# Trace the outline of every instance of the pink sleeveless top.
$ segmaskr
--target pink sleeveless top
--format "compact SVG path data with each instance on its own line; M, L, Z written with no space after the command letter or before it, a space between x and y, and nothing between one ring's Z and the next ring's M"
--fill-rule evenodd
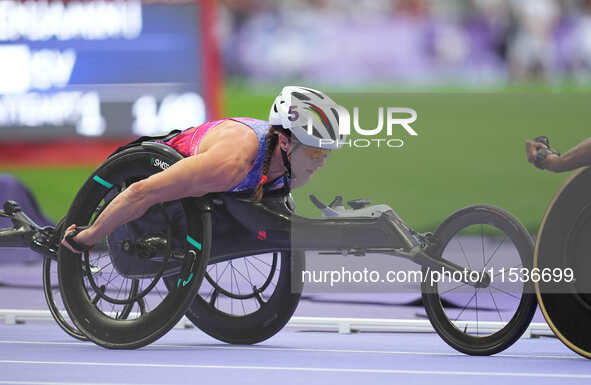
M209 130L224 121L229 120L234 120L244 124L254 130L257 135L259 144L257 157L250 171L244 180L228 191L239 191L252 190L256 188L259 182L265 157L265 152L267 145L266 137L270 127L269 122L251 118L231 118L214 121L204 123L199 126L193 127L185 130L178 135L164 143L174 148L185 157L189 157L198 153L200 144L203 138ZM282 186L284 180L281 177L264 185L266 190L274 189ZM286 177L287 184L289 185L291 181Z
M198 153L200 143L207 132L213 127L228 119L221 119L223 120L210 121L188 129L165 143L174 148L184 156L186 157L194 155Z

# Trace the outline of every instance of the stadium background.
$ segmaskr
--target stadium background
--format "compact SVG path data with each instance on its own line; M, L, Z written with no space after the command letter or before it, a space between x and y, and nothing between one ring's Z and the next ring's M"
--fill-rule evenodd
M547 204L568 175L554 175L534 169L525 159L524 140L547 134L555 147L564 151L589 136L588 128L591 82L591 0L555 0L374 0L370 1L330 0L284 1L263 0L215 1L184 1L108 2L125 8L121 14L134 17L140 9L142 21L136 32L114 27L103 36L35 36L33 29L11 29L7 20L27 12L14 10L33 2L4 2L0 9L6 27L0 27L0 55L10 55L12 46L26 47L31 59L36 52L52 52L64 61L73 50L76 60L69 78L55 83L29 80L26 87L6 86L29 70L24 66L0 64L3 87L0 91L0 172L17 176L32 190L44 212L56 221L65 214L73 196L100 160L139 132L155 134L199 123L200 119L228 116L249 116L264 119L275 96L284 84L300 84L322 89L347 106L361 106L363 127L375 127L377 106L411 107L419 113L413 127L420 135L411 138L402 131L393 134L406 142L402 148L347 149L334 153L308 186L294 193L300 215L318 216L306 196L312 192L327 202L339 193L350 199L363 197L393 206L408 223L421 231L431 230L455 209L474 203L492 203L511 211L535 234ZM14 105L32 95L50 96L59 92L96 93L101 98L100 110L107 122L101 133L80 134L80 121L30 123ZM31 24L47 4L36 1L38 9L24 20ZM66 2L61 7L63 17L82 3ZM166 112L163 106L170 93L178 98ZM144 128L131 130L145 111ZM206 103L200 113L201 98Z

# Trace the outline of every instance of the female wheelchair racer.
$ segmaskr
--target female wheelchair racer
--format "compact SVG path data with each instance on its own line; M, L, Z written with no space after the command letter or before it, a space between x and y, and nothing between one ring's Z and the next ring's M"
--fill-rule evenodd
M286 324L298 304L302 286L299 273L304 269L303 251L310 250L359 255L378 253L405 257L422 266L423 273L441 271L474 273L477 279L448 286L425 278L421 284L423 302L432 325L444 340L453 347L468 354L481 355L497 353L514 343L527 328L537 305L532 289L527 282L507 296L513 303L498 306L492 293L494 276L487 272L499 262L495 252L510 245L513 252L511 265L531 267L533 250L531 239L519 222L507 212L488 205L467 207L451 215L431 234L419 234L406 225L390 207L383 205L366 207L368 202L354 201L349 203L354 210L346 210L338 201L328 206L316 202L329 219L310 219L297 216L289 196L289 185L300 186L323 164L328 149L313 147L317 138L336 137L329 129L337 126L332 109L336 104L319 91L297 87L286 87L275 101L270 114L271 131L261 121L243 120L256 133L258 149L252 153L220 152L242 165L225 184L203 182L197 191L180 181L180 188L166 190L165 175L186 175L193 182L200 177L180 169L192 158L198 159L214 148L215 130L205 138L194 132L188 135L137 141L118 150L90 176L78 193L63 224L90 225L89 229L68 227L62 248L58 252L59 287L67 311L79 335L107 348L137 348L153 342L175 325L184 314L198 327L215 338L232 343L256 343L272 336ZM482 237L482 254L475 257L456 247L464 233L473 234L475 229ZM478 289L485 294L498 322L478 322ZM309 107L314 118L314 135L308 135L294 112L302 112ZM165 192L160 199L132 198L152 189ZM485 253L485 234L497 235L492 252ZM236 182L247 187L244 191L215 192ZM234 133L248 141L255 136L241 127ZM462 315L474 316L474 300L476 304L475 323L464 322ZM223 123L219 123L219 140L230 140L221 129ZM450 297L459 286L469 290ZM289 172L292 167L296 178L290 180Z

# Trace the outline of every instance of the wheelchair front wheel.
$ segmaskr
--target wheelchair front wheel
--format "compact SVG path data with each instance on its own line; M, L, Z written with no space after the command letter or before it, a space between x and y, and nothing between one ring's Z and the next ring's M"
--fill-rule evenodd
M435 234L441 243L431 252L433 257L444 259L476 272L484 271L490 275L492 281L488 287L476 288L464 282L459 275L455 276L442 274L431 280L427 267L422 270L427 279L422 280L422 295L427 314L432 325L445 342L458 351L471 355L489 355L498 353L509 347L525 332L533 317L537 305L532 282L522 278L521 274L531 270L533 262L533 243L529 234L517 219L507 212L492 206L481 205L464 208L451 215L438 227Z

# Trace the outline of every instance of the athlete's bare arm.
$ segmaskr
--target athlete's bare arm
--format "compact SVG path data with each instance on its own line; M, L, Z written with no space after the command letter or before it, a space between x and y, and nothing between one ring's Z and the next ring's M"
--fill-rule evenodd
M149 208L157 203L176 200L187 197L195 197L204 195L210 192L227 191L244 179L250 170L256 158L258 149L258 141L256 133L248 127L238 122L226 121L215 127L207 133L200 146L198 154L184 159L172 165L165 170L133 184L116 197L105 209L90 228L78 234L74 240L86 245L92 245L112 232L116 227L141 217ZM74 224L66 230L66 234L75 228ZM67 243L61 242L67 247Z
M585 166L591 165L591 138L588 138L559 157L555 155L548 155L543 164L545 169L555 172L561 172L570 171ZM529 162L533 164L538 150L545 147L543 144L531 141L526 141L526 150Z

